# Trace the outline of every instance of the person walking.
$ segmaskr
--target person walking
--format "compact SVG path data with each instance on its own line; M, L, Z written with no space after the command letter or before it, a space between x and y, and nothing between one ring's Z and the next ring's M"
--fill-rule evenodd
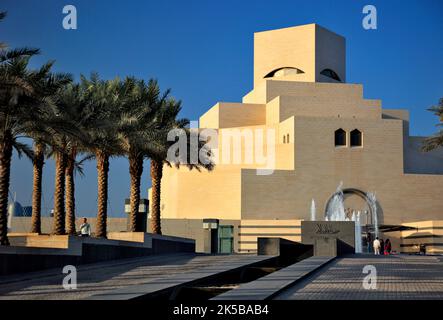
M83 218L83 222L80 227L80 236L83 237L89 237L91 234L91 229L90 225L87 221L87 218Z
M380 239L380 254L383 255L384 255L385 245L384 240L382 239Z
M390 255L391 253L392 246L391 243L389 239L386 239L385 246L384 256L385 255Z
M374 254L376 255L380 255L380 248L381 244L377 236L373 242Z

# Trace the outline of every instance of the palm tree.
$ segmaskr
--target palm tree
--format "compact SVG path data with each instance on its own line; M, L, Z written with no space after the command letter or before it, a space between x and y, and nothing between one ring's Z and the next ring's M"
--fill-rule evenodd
M24 48L16 50L1 50L0 55L0 165L0 245L6 245L10 244L7 237L7 210L10 176L10 168L13 147L20 153L24 153L32 159L34 155L28 146L18 141L21 136L26 134L31 131L34 124L38 123L43 107L45 99L47 95L40 85L43 82L54 82L61 81L66 75L61 75L54 76L50 74L50 67L47 63L40 70L34 71L30 71L28 67L30 56L38 53L38 50Z
M64 178L65 198L65 228L66 233L72 235L76 233L75 222L75 190L74 175L75 161L77 154L77 150L76 143L77 139L67 136L66 143L66 161L63 174ZM65 88L60 94L60 102L64 107L64 111L68 114L70 119L78 124L76 117L79 111L80 85L72 84Z
M69 149L67 156L67 161L65 171L65 211L66 217L65 221L66 225L66 233L70 235L76 235L75 216L75 185L74 178L75 160L77 156L77 151L76 147L69 148Z
M51 137L52 154L54 155L56 162L55 184L54 197L54 209L53 234L75 234L75 186L74 179L75 169L82 175L81 163L91 157L89 155L79 162L76 159L79 153L89 151L92 145L102 145L96 141L91 142L90 129L98 130L97 121L91 121L96 115L91 110L91 106L94 102L93 98L96 88L90 85L83 76L81 84L69 84L59 91L53 112L60 124Z
M66 164L64 173L65 183L65 221L66 233L72 235L76 235L75 218L75 171L83 175L81 164L90 157L87 157L77 163L77 156L86 150L88 145L87 136L82 133L84 130L83 124L85 120L84 114L86 107L86 103L84 91L82 87L78 84L70 84L61 91L59 97L59 103L62 107L66 117L75 127L74 131L70 130L65 136L66 146L65 150L66 154Z
M212 153L203 142L199 141L196 147L192 145L189 138L190 132L187 128L189 121L188 119L176 119L181 109L181 102L173 99L166 99L162 104L157 116L156 121L159 127L163 129L163 134L157 142L163 147L158 148L159 152L149 155L151 162L151 170L150 168L152 190L151 199L151 231L155 234L162 234L161 227L161 214L160 210L161 194L161 182L163 175L163 168L164 164L170 166L174 165L177 169L184 164L189 170L195 169L199 171L202 167L209 171L214 168L214 164L211 159ZM173 143L167 139L168 132L174 129L181 129L182 133L186 134L187 147L186 158L184 158L180 155L175 159L168 159L168 149ZM191 163L190 158L191 152L197 152L203 156L203 158L199 158L197 163ZM197 150L192 149L197 148Z
M34 144L33 174L33 183L32 206L31 229L30 233L34 233L41 234L41 208L42 186L42 180L45 152L46 145L44 143L40 143L36 141Z
M34 140L33 174L34 172L33 187L32 214L31 223L31 232L41 234L41 203L42 177L45 155L47 148L47 143L50 143L54 130L60 130L65 124L60 125L58 120L51 110L55 95L59 90L72 80L70 75L62 74L52 74L50 71L54 62L50 61L41 67L39 71L35 74L36 81L32 81L35 89L33 103L40 105L40 111L37 116L37 118L31 119L27 122L26 135Z
M92 74L89 80L81 75L81 85L87 98L84 98L87 102L83 115L84 119L82 127L87 136L88 145L87 148L89 153L96 159L97 169L98 200L97 207L97 216L95 236L105 238L107 233L107 213L108 191L109 160L113 156L122 154L120 139L116 133L117 124L120 120L119 105L121 102L121 84L118 78L108 81L100 80L97 74Z
M118 125L122 148L128 157L131 182L130 189L130 232L142 231L138 222L138 215L140 199L140 189L141 177L143 170L143 163L145 155L154 154L157 152L156 142L159 135L158 125L155 120L157 112L161 105L163 100L167 97L168 91L161 96L160 90L157 81L151 79L147 84L142 80L127 77L122 85L121 113L121 117Z
M36 126L43 124L41 116L46 105L49 97L60 84L70 80L70 76L59 74L54 76L50 72L53 63L48 63L36 71L30 71L28 67L30 57L39 53L38 49L23 48L17 49L7 49L5 44L1 42L0 49L0 162L0 245L8 245L7 230L7 207L10 178L10 167L13 148L18 152L19 156L23 153L34 160L34 156L28 146L18 141L22 134L27 135L35 130ZM33 163L39 163L41 147L37 147L37 156ZM37 177L36 185L40 188L41 195L41 176L39 182ZM6 12L0 12L0 21L6 16ZM34 205L39 206L38 200ZM38 223L39 218L33 220ZM37 174L42 173L37 170Z
M424 152L425 151L431 151L440 147L443 146L443 129L441 129L438 133L433 136L426 139L425 140L422 148ZM432 112L437 116L439 117L439 121L440 121L437 125L437 127L442 127L443 125L443 98L441 98L437 106L434 106L428 109L428 110Z

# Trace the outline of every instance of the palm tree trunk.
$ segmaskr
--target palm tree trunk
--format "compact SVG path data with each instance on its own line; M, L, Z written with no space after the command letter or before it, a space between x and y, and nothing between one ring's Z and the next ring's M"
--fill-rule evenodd
M56 164L55 179L54 202L54 206L53 229L53 234L58 235L62 235L66 234L65 227L65 208L64 204L65 186L65 180L66 158L66 154L61 151L56 151Z
M70 235L76 235L75 216L75 194L74 171L74 167L76 155L76 150L72 149L69 155L67 160L67 164L65 172L65 176L66 182L65 180L66 192L65 202L66 208L66 232Z
M41 234L41 207L42 185L42 175L44 163L44 157L45 145L41 143L35 143L34 149L33 170L33 188L32 209L31 228L31 232L34 233Z
M97 166L98 180L98 208L97 215L96 230L95 234L97 238L98 237L106 238L107 234L107 212L108 190L108 183L109 161L109 156L102 152L97 152L96 155Z
M162 176L163 172L163 161L151 160L151 176L152 182L151 217L151 227L152 233L157 234L162 234L161 230L160 207L161 183Z
M8 212L7 208L8 204L9 187L10 181L10 170L12 154L12 149L13 141L11 132L9 130L4 133L2 141L0 141L0 245L9 245L9 241L7 235L7 226Z
M130 184L130 231L135 232L144 232L147 230L141 230L139 213L140 195L140 189L141 177L143 170L143 157L135 153L129 153L129 168L131 181Z

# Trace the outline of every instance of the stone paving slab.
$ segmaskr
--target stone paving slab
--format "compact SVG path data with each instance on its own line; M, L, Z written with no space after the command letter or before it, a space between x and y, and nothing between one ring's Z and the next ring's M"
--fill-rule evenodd
M137 298L181 286L188 286L193 284L194 282L209 278L229 271L233 271L242 267L251 265L260 262L274 258L274 256L257 256L235 255L233 256L226 256L227 259L216 264L172 276L171 277L154 279L145 284L130 286L96 295L89 297L88 300L128 300Z
M347 257L338 258L327 266L318 271L286 290L277 295L274 299L283 300L368 300L443 299L443 269L441 258L429 256L398 255L386 256L356 255ZM366 290L363 286L363 280L368 275L363 273L363 268L367 265L375 266L377 273L377 288L373 290Z
M296 263L258 279L241 285L234 289L226 292L213 298L212 300L263 300L268 299L282 290L292 285L314 271L324 266L336 257L311 257Z
M25 300L68 300L85 299L91 296L129 286L134 286L147 283L155 279L164 279L179 274L198 271L199 269L224 263L237 262L254 256L235 255L229 256L219 255L187 254L168 254L110 261L78 266L77 271L78 288L74 290L66 290L61 286L64 275L61 268L18 275L0 277L0 300L16 299Z

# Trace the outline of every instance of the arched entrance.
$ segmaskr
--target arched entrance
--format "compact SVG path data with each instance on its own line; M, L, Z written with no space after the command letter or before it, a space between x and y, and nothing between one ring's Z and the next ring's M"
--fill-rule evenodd
M361 190L354 188L347 188L342 190L343 194L345 211L352 213L353 210L360 211L363 215L361 221L362 225L374 225L374 209L368 197L367 193ZM331 195L326 204L324 212L325 215L333 197L339 192L337 191ZM376 201L378 221L380 222L380 216L381 210L379 210L379 205ZM347 218L351 218L350 216Z
M378 203L373 193L367 193L361 190L354 188L347 188L340 191L340 187L336 192L331 195L326 204L325 211L325 218L351 221L350 220L357 221L355 225L356 226L355 233L357 238L358 234L360 239L356 238L355 248L359 250L358 252L372 252L371 245L374 238L379 234L380 218L381 211ZM358 219L352 219L353 217Z

